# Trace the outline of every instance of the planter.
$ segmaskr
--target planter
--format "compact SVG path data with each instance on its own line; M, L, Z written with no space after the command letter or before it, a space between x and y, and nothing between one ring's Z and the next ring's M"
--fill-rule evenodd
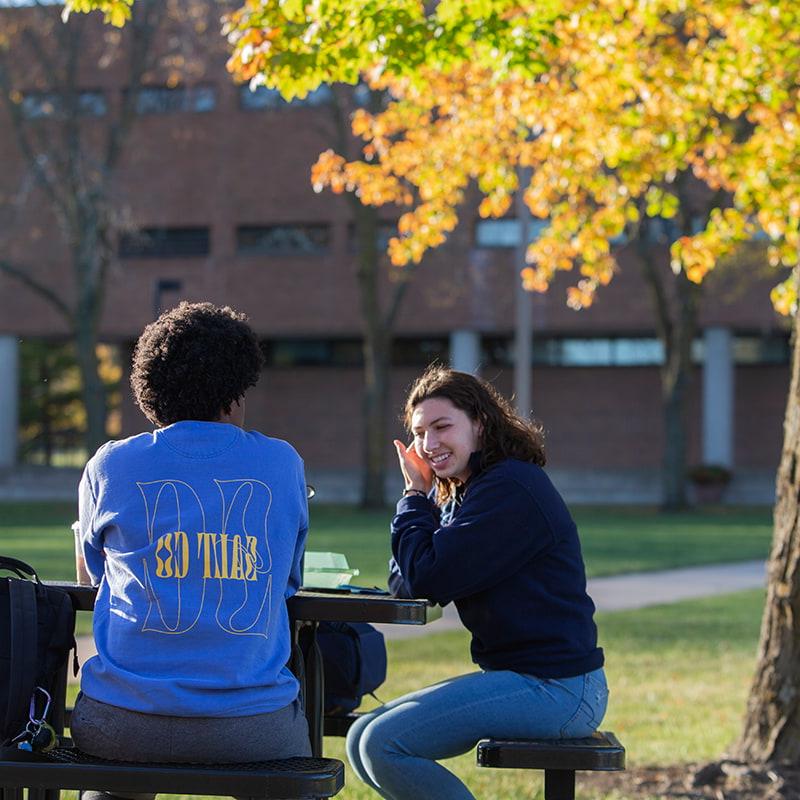
M723 501L727 488L727 484L693 484L695 502L700 505L718 505Z

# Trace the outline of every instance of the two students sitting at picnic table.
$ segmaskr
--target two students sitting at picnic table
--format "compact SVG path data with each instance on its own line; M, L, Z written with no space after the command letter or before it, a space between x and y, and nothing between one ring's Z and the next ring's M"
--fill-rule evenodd
M135 349L131 379L135 400L156 429L102 446L86 466L79 490L80 535L88 573L98 589L93 622L98 655L86 662L71 725L75 745L94 756L132 761L233 763L311 754L297 681L288 668L291 646L286 600L299 589L308 518L303 460L288 443L243 429L246 391L257 382L263 363L257 339L242 314L206 303L183 303L144 329ZM406 423L414 440L395 443L406 487L391 523L391 590L396 594L454 603L472 638L472 658L481 670L408 694L362 716L348 732L347 753L356 774L382 797L397 800L473 798L466 786L437 761L471 750L481 738L566 738L589 735L603 721L607 690L576 528L564 503L542 469L545 459L541 428L517 416L489 384L469 374L433 366L414 384L406 403ZM113 794L83 792L84 800L108 800Z

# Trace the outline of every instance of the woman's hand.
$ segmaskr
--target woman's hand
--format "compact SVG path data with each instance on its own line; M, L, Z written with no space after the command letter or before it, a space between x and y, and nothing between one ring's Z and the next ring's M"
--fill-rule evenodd
M413 442L407 446L398 440L393 440L396 448L402 473L405 481L405 488L423 491L427 494L431 490L433 482L433 472L429 465L416 453Z

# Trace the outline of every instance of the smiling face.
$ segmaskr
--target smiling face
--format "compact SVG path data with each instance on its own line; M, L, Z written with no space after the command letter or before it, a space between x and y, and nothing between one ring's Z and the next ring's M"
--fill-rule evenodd
M411 419L411 429L414 436L414 445L417 455L430 466L437 478L444 479L452 478L464 482L470 477L469 462L470 455L480 448L480 425L450 401L444 398L433 397L425 400L414 407Z

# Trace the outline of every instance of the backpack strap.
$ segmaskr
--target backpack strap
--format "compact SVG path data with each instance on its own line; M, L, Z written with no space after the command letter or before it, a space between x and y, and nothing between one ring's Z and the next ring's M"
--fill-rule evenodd
M27 563L18 559L8 556L0 555L0 569L12 572L21 578L34 578L38 583L39 579L34 569Z
M9 732L9 727L19 720L26 720L28 716L28 706L35 687L38 627L38 620L35 587L29 580L8 580L9 592L10 630L10 653L11 657L7 705L3 729ZM15 736L22 731L17 731L9 736Z

